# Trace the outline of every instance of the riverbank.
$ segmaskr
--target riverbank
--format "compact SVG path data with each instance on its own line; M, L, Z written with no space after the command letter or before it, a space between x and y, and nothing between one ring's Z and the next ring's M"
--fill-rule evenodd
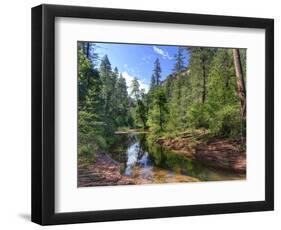
M114 132L116 133L113 133L118 135L119 134L123 135L121 134L131 134L129 133L138 134L145 134L150 132L148 130L140 129L129 129L129 128L127 129L123 128L125 129L121 129Z
M246 173L246 153L242 146L240 140L228 139L221 138L215 137L209 138L211 137L206 138L206 134L192 134L187 132L173 138L165 137L158 138L154 141L158 144L174 152L199 161L206 165L220 169L227 170L239 173Z
M116 144L111 146L106 153L96 153L93 162L86 165L79 161L78 170L78 187L141 184L173 183L182 182L212 181L227 180L236 180L245 179L246 175L246 154L238 140L211 137L207 132L198 130L192 133L187 131L176 135L172 134L168 136L157 136L150 133L146 133L130 131L129 132L116 134Z
M156 170L149 167L141 168L143 167L135 166L132 176L127 176L122 173L124 166L122 163L115 161L106 154L100 154L97 154L95 162L91 166L87 168L78 166L78 187L103 186L121 185L144 184L170 183L183 182L198 182L199 180L193 177L185 175L173 173L167 170L161 169Z
M99 153L96 155L96 159L94 163L88 167L84 167L78 166L78 187L101 186L113 185L122 184L132 184L132 181L127 177L123 175L121 175L122 164L119 163L110 158L107 154Z

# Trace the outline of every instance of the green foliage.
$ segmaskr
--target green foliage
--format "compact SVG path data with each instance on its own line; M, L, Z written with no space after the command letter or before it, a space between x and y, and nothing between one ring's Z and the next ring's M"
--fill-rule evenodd
M132 82L132 84L131 89L132 87L131 93L131 97L132 95L134 99L137 100L139 99L141 95L140 86L140 85L137 78L134 78Z
M158 86L160 84L161 72L160 62L158 58L157 57L154 63L153 73L152 78L154 78L154 81L151 81L155 83L155 85L153 85L152 89L156 86Z
M80 162L86 165L94 161L96 153L107 149L113 141L112 137L117 128L127 126L132 123L129 112L129 98L125 79L118 73L118 69L116 68L112 71L110 62L106 54L103 58L102 58L99 69L95 69L93 63L95 63L97 57L94 53L94 46L90 46L90 50L86 51L89 47L88 44L79 42L78 45L78 79L79 99L78 106L79 110L78 119L79 141L78 153ZM90 51L91 55L87 55L85 54Z
M98 56L95 52L95 43L91 42L85 42L79 41L77 45L78 45L78 50L83 52L83 53L88 60L89 60L94 67L95 63L95 62Z
M192 48L189 48L188 51L190 55L189 61L189 65L187 70L175 73L167 77L162 86L165 91L169 113L166 123L166 132L174 134L190 128L195 129L209 129L213 135L219 135L229 137L235 137L241 135L245 136L245 132L246 128L245 123L241 121L240 110L240 101L237 92L237 85L231 49ZM245 50L242 50L244 57L242 55L242 66L246 66ZM151 111L150 114L154 115Z
M81 49L78 52L78 82L79 100L79 107L83 107L85 102L85 99L89 86L90 79L93 73L91 62L89 61Z
M207 130L208 134L228 137L245 136L246 126L245 121L242 121L240 113L240 101L237 91L237 83L234 68L232 50L219 48L185 48L188 53L188 66L184 67L183 47L179 48L175 57L175 65L172 73L161 82L161 68L159 58L155 60L152 72L150 89L147 94L141 89L137 78L133 79L131 94L128 95L126 82L116 67L112 70L111 64L107 55L102 58L98 69L95 65L98 57L95 53L95 45L87 42L78 42L78 93L79 98L78 107L79 111L78 118L79 142L78 152L80 161L86 165L94 161L97 152L106 150L113 143L113 135L116 130L127 130L131 128L142 128L151 130L153 137L168 136L172 138L188 130ZM246 49L240 49L242 66L244 75L246 74ZM155 156L155 161L163 161L160 156Z
M146 106L142 100L137 100L137 107L136 112L138 121L141 122L144 129L147 129L147 125L148 115L147 110L148 110Z
M102 58L101 63L99 69L100 74L102 82L102 96L104 99L105 115L106 113L107 117L111 117L113 114L113 108L114 108L113 104L114 100L113 101L114 95L115 94L113 94L116 81L116 77L112 71L110 62L107 55L106 55Z
M189 82L187 82L189 76L188 76L187 72L182 72L175 75L174 75L170 78L168 80L165 84L165 89L166 95L168 102L169 114L169 118L167 124L167 130L170 132L174 132L175 130L179 131L183 129L187 128L186 111L190 102L190 86Z
M230 52L226 50L218 50L214 58L210 71L208 85L208 100L211 105L216 107L222 106L226 104L237 103L239 102L236 90L236 80L233 63L232 57Z
M183 54L183 48L181 47L179 47L175 56L174 57L176 61L173 71L176 73L177 73L181 72L184 68L184 60L185 58Z
M155 88L152 94L152 106L148 114L149 114L148 122L151 129L157 132L165 130L164 129L165 125L167 121L168 113L167 100L164 89L162 87L158 87L156 88Z
M205 105L204 105L200 103L194 103L189 109L188 111L187 118L189 125L192 128L197 128L195 129L202 128L209 128L209 115Z
M153 73L151 77L150 88L151 90L155 88L156 84L156 79L154 74Z
M241 121L240 114L239 105L228 105L224 106L219 110L214 113L210 120L210 129L214 134L227 137L234 136L239 136L241 133Z
M209 90L208 99L208 105L209 117L210 129L213 133L217 135L228 136L238 136L241 132L241 122L240 109L240 105L239 98L236 91L236 80L232 56L231 50L219 49L214 58L210 72L208 86Z
M105 126L103 122L97 121L96 122L97 118L94 114L83 111L79 111L78 116L78 128L79 132L78 139L78 150L79 160L82 160L84 164L89 164L94 161L96 151L104 149L106 149L107 146L106 141L103 136L104 136L104 128Z
M114 106L116 107L115 110L115 123L117 127L129 126L130 122L129 104L129 100L128 95L126 82L122 75L123 74L120 74L117 80L115 90L115 95L114 97L115 101Z

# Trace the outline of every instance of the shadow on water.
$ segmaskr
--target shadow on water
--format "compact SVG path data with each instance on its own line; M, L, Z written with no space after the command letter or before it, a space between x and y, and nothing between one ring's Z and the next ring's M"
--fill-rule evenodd
M182 181L184 176L188 176L203 181L233 180L234 179L243 179L242 175L237 174L226 171L211 168L204 165L199 162L166 149L152 141L148 134L136 134L130 133L128 134L120 134L116 135L115 144L112 145L109 151L110 156L115 160L119 162L123 165L122 172L125 175L131 177L138 177L147 180L151 183L156 183L167 182L160 177L173 178L172 182Z

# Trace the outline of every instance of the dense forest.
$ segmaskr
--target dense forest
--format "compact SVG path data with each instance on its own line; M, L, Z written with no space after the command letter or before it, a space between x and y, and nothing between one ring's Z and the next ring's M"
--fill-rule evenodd
M154 60L154 67L151 71L151 79L150 88L147 93L141 88L137 78L134 79L131 86L127 86L124 78L117 68L110 65L110 56L99 57L95 51L95 43L87 42L78 42L78 91L79 96L78 111L79 147L78 151L80 163L93 163L96 152L106 151L114 141L114 132L119 131L125 131L129 129L145 130L153 136L155 141L160 138L175 138L184 133L203 133L209 138L216 137L237 140L245 149L246 125L246 49L209 48L195 47L179 47L175 56L173 72L168 76L161 76L161 64L159 59ZM188 65L183 61L188 57ZM132 87L129 95L127 87ZM183 54L188 52L188 56Z

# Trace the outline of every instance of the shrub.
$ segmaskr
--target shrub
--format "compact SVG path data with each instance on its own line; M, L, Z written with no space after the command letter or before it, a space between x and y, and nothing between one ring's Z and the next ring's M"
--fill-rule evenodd
M78 153L79 164L85 167L87 167L95 161L95 155L93 149L91 145L85 145L79 144Z
M187 119L188 123L191 128L209 128L209 116L208 111L205 105L200 103L196 103L192 105L191 106L188 110L187 115Z
M241 132L241 128L242 126L240 113L239 106L235 105L225 105L227 106L223 106L220 110L216 111L210 120L210 128L212 132L213 133L217 135L228 137L233 137L237 136L242 133Z
M104 123L99 121L96 121L95 116L90 113L83 111L84 112L79 112L78 129L79 133L78 144L78 152L79 162L86 166L93 162L95 160L95 156L97 152L103 150L107 148L107 142L105 138L104 137Z

